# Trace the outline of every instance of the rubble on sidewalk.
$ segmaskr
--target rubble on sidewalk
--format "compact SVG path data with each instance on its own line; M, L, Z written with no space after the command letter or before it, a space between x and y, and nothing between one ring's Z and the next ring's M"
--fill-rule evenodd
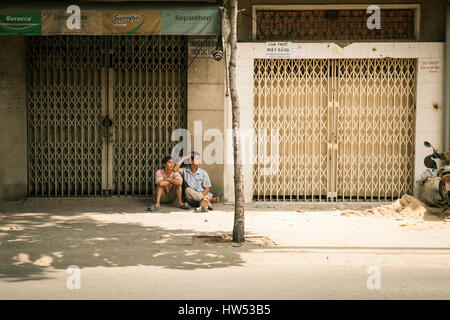
M397 200L391 204L387 205L383 205L373 208L365 210L344 210L340 216L346 216L355 215L359 216L368 215L373 215L380 216L397 218L414 219L423 219L425 215L436 214L436 210L432 210L419 200L412 196L407 194L405 194L402 198Z

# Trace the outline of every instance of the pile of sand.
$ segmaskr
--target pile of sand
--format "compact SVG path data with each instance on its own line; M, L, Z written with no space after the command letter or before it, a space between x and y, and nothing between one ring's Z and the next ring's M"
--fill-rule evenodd
M341 215L344 216L355 215L359 216L366 215L375 215L379 216L399 218L410 219L423 219L426 214L431 214L429 208L423 203L417 199L409 195L405 194L402 198L397 200L391 204L387 205L383 205L373 208L366 210L354 211L356 210L347 210L343 211Z

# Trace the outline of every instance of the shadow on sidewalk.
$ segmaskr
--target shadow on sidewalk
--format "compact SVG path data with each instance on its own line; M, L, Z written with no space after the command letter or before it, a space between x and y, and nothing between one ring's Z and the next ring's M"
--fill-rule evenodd
M244 262L240 257L238 250L228 245L207 245L192 242L192 236L197 231L185 229L166 229L156 226L146 226L139 222L104 222L79 214L85 212L95 212L95 210L81 210L77 212L73 209L68 210L57 205L50 208L33 209L26 205L15 204L6 211L4 205L0 210L0 279L10 282L46 279L50 278L52 272L66 269L73 264L81 268L100 267L154 266L173 269L186 270L224 268L234 266L242 266ZM139 210L131 206L129 210L131 214ZM246 248L240 247L239 252L243 252Z

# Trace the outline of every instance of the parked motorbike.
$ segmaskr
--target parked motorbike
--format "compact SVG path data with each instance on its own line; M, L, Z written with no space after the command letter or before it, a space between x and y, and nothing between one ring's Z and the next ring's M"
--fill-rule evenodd
M437 151L429 142L425 141L424 143L425 147L432 148L433 153L425 157L424 163L427 168L432 169L429 176L422 180L422 200L427 204L431 206L449 206L450 192L450 151L443 153L438 153ZM443 160L444 164L438 169L435 159Z

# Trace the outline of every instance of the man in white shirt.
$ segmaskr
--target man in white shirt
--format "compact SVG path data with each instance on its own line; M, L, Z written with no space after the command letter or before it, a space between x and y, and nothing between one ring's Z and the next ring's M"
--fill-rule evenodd
M210 203L215 203L219 202L219 198L212 195L211 191L211 182L208 173L200 167L201 160L200 155L196 152L191 152L191 153L183 157L172 170L175 172L180 172L186 187L185 192L186 201L190 204L195 206L199 206L198 211L206 212L213 209ZM188 166L182 167L181 166L186 159L190 159L190 163Z

